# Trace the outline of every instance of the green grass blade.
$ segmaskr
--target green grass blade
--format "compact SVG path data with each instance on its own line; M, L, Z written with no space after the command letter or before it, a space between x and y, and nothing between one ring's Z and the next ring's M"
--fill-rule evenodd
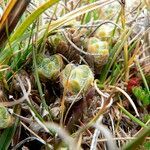
M141 127L148 128L148 126L146 125L141 121L130 113L123 107L119 104L118 105L123 112L125 114L135 122L141 126Z
M10 41L11 42L15 41L17 39L21 36L22 36L22 35L25 31L38 17L46 10L54 4L58 2L60 0L49 0L46 2L37 9L30 15L29 15L23 23L16 29L15 33L11 36Z
M106 65L105 66L103 71L100 76L100 81L103 83L105 81L110 70L110 69L120 53L125 43L130 35L131 35L133 28L132 28L128 31L129 30L125 30L122 34L120 38L116 44L113 48L110 53L110 57Z
M54 4L60 0L49 0L46 2L38 8L30 15L25 19L23 23L19 26L18 27L12 35L9 40L9 41L11 44L11 45L15 43L15 44L19 42L17 41L21 41L22 40L19 40L23 38L24 40L24 33L29 26L40 16L43 12ZM13 53L11 49L10 49L8 45L7 45L4 50L2 50L0 59L0 63L4 63L4 61L6 61L7 58L7 62L12 56L12 52Z
M16 128L15 124L14 126L11 127L4 130L0 137L0 150L7 150L11 142L11 140L14 134L14 132Z

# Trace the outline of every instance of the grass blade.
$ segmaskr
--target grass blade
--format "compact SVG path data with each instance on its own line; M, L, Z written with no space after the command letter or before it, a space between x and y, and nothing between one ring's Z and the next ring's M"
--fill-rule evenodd
M130 150L137 149L140 145L141 147L141 145L144 141L146 137L150 135L150 126L149 128L145 128L142 130L141 131L136 139L132 141L131 142L126 144L123 148L123 150Z
M12 36L11 35L10 42L12 42L19 38L25 31L38 17L46 10L54 4L58 2L60 0L49 0L46 2L37 9L30 15L28 16L24 22L20 25Z

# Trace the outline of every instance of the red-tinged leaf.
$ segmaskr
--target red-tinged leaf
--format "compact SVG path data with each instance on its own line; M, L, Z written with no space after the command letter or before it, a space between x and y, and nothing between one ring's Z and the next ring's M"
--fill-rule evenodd
M132 77L134 78L131 78L128 82L127 88L128 92L132 92L132 88L138 86L140 86L140 78L136 77Z

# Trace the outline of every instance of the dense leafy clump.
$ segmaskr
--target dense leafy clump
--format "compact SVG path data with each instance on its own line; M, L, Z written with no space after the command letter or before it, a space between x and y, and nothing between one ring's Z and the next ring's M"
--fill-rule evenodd
M149 58L150 24L149 20L150 16L150 4L148 0L141 1L139 0L134 1L126 0L114 1L78 0L46 0L48 1L22 0L18 1L14 0L5 0L0 2L0 10L2 10L2 16L0 19L0 116L0 149L11 149L15 150L20 149L62 149L79 150L83 149L87 150L118 149L149 149L150 117L149 113L150 109L150 75Z

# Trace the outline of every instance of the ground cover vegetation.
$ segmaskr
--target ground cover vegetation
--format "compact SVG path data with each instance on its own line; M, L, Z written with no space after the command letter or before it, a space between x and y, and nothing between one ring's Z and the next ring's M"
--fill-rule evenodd
M1 17L0 22L0 150L37 149L41 149L98 150L106 149L111 150L121 149L126 150L143 149L150 150L150 117L149 113L150 109L150 50L150 4L149 0L139 0L135 1L121 0L62 0L0 0L0 13Z

